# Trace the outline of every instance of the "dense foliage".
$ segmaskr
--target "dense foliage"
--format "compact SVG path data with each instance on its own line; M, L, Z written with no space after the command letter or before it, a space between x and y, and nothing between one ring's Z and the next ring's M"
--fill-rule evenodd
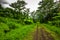
M0 5L0 16L5 17L13 18L19 20L21 24L25 24L24 23L28 22L29 18L30 20L29 13L29 9L24 7L26 6L24 5L28 4L24 2L26 1L22 1L18 0L17 2L11 4L10 6L11 6L15 9L7 8L3 9ZM27 22L25 22L25 21L26 21Z
M39 6L41 7L38 7L37 14L39 16L40 20L40 22L49 22L47 21L52 20L52 17L57 16L57 13L59 13L59 8L60 8L59 4L60 4L59 2L54 2L54 0L41 0L43 1L39 2Z

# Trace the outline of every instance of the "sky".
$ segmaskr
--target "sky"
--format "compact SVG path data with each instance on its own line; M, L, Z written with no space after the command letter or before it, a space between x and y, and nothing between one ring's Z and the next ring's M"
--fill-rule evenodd
M26 8L30 8L30 12L37 10L38 4L41 0L25 0L26 4L27 2ZM1 6L6 7L11 7L8 5L17 1L18 0L0 0L0 1L4 1L10 3L8 4L4 4Z
M28 4L24 7L29 8L30 8L30 12L31 12L37 9L39 1L42 1L40 0L23 0ZM12 3L18 1L16 0L3 0L1 1L5 1L11 4ZM6 7L11 7L7 4L4 4L1 6Z
M25 0L25 2L29 3L25 6L28 8L30 8L30 11L35 11L37 9L38 5L38 3L42 0Z
M37 10L38 5L39 1L42 1L40 0L23 0L28 4L24 7L29 8L30 8L30 12ZM10 1L8 0L9 3L15 2L17 0L12 0Z

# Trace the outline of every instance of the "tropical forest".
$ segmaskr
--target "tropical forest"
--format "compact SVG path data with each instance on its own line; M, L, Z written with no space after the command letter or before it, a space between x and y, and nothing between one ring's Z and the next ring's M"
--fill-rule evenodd
M30 12L30 8L26 8L25 5L29 4L27 3L23 0L16 0L18 1L10 4L9 3L10 8L8 7L4 8L2 5L2 3L5 4L3 3L9 4L7 3L3 0L0 0L0 40L60 40L60 0L59 1L55 0L57 1L51 0L45 0L39 1L38 5L39 5L36 11L34 11Z

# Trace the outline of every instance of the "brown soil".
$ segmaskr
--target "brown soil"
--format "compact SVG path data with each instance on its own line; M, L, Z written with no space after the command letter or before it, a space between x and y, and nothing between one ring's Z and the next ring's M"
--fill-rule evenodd
M54 40L53 35L52 37L51 33L47 32L44 28L40 28L40 29L37 28L34 34L33 39L34 40Z

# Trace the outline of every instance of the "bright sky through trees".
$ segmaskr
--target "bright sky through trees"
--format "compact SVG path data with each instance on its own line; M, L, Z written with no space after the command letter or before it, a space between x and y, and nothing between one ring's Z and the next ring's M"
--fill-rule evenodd
M33 11L37 9L39 1L42 1L40 0L25 0L26 4L27 3L26 7L31 9L29 10L32 11ZM12 3L16 1L17 0L4 0L10 3ZM5 7L9 5L4 4L3 6Z
M40 0L25 0L25 1L27 4L26 6L28 9L29 7L31 12L37 9L39 1L42 1ZM2 1L7 1L8 3L12 3L18 0L4 0ZM2 6L7 7L8 6L9 8L9 6L5 4ZM0 1L1 1L2 0L0 0ZM55 1L56 1L57 0L55 0Z
M30 8L30 11L33 11L37 9L39 1L42 1L40 0L25 0L28 4L25 6L28 8Z

